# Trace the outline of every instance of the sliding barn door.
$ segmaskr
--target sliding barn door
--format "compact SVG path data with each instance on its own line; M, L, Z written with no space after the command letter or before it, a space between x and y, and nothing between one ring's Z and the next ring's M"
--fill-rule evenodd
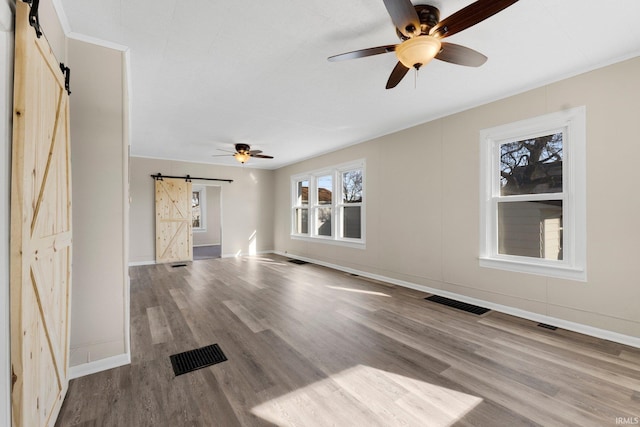
M192 184L182 179L163 178L155 181L156 241L156 262L161 263L192 260L192 217L191 213L192 207Z
M71 270L71 196L68 97L60 67L44 37L36 38L34 29L28 24L29 7L23 1L16 1L16 26L11 205L11 332L12 404L13 426L18 427L53 426L65 395L68 385L69 312Z

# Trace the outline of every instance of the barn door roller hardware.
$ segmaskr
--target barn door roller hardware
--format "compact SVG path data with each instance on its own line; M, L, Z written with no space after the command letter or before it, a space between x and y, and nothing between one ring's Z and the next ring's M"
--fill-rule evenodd
M60 68L64 76L65 86L65 88L69 96L71 94L70 89L70 68L66 66L65 65L64 63L60 63Z
M38 12L39 4L39 0L24 0L22 1L30 5L29 20L30 25L34 28L37 38L39 38L43 35L39 21Z
M190 182L193 180L198 180L217 181L228 182L230 183L234 181L230 179L209 178L195 177L191 177L190 175L182 176L171 176L163 175L160 173L153 175L149 175L156 180L163 180L163 178L185 179L186 182Z

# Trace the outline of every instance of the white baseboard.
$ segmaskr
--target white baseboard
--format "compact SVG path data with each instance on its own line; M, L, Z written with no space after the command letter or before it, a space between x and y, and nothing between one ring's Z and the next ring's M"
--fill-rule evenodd
M353 274L397 285L428 293L435 294L449 298L484 307L507 314L541 323L552 325L564 329L638 348L640 348L640 338L622 334L582 324L535 313L458 294L405 281L354 269L330 263L278 251L273 251L273 253L290 258L297 259Z
M131 363L131 357L129 353L118 355L71 367L70 368L70 373L69 378L73 379L122 366L127 365Z

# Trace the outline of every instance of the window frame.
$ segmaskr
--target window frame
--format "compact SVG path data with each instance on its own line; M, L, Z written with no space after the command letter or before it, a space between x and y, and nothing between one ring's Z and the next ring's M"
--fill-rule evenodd
M207 232L206 221L206 186L192 186L192 201L193 199L193 193L199 193L199 198L200 216L201 214L200 221L200 227L192 227L193 232ZM193 212L192 214L192 225L193 223ZM193 204L192 207L193 210Z
M482 130L480 134L480 243L479 266L580 281L586 281L586 108L582 106ZM506 202L535 201L562 200L563 217L563 260L558 260L503 254L498 253L498 204ZM502 144L514 141L521 141L539 136L552 134L563 131L563 192L501 196L500 191L500 148Z
M336 233L344 242L359 242L364 239L364 204L365 196L364 192L365 188L364 181L365 181L364 172L364 167L360 166L361 167L346 167L338 168L336 171L337 176L339 176L339 189L335 203L336 207ZM343 175L348 172L356 171L357 170L362 170L362 185L361 194L362 201L346 203L344 201L344 188ZM360 207L360 238L344 237L344 207Z
M335 231L336 220L335 215L335 183L336 183L334 171L330 170L326 170L311 174L310 188L310 192L313 196L310 200L309 222L311 226L309 236L315 238L332 240L336 234ZM330 209L331 224L331 232L329 236L318 234L318 211L321 209ZM331 177L331 199L332 197L331 203L320 203L319 196L319 186L318 182L320 178Z
M326 243L358 248L364 248L366 244L365 235L366 226L365 222L366 212L366 182L365 159L359 160L291 176L291 238L295 239ZM354 171L355 170L362 170L362 202L356 203L343 203L343 189L342 176L344 172ZM343 237L343 208L345 206L360 206L360 238ZM331 236L319 235L317 231L317 211L322 208L331 208ZM318 179L331 175L332 185L332 199L330 204L320 204L318 198ZM296 227L296 209L308 208L308 233L298 233ZM298 182L309 181L308 205L304 206L298 203L297 190Z
M292 177L292 183L291 187L292 191L292 213L291 226L292 224L291 234L298 236L309 236L311 227L310 220L310 209L311 187L311 177L308 175L301 175L296 177ZM298 233L296 225L296 212L299 210L307 210L307 233ZM303 204L302 197L298 197L298 183L301 183L305 181L307 182L307 202Z

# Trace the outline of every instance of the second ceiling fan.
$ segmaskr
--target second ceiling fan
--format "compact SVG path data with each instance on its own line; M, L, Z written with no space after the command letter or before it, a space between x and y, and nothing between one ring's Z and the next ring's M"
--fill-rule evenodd
M328 61L336 61L366 57L395 51L398 61L387 82L386 89L394 88L404 77L411 68L419 69L433 58L460 65L479 67L487 61L486 56L472 49L456 44L440 41L443 39L466 29L490 17L517 2L519 0L479 0L460 10L441 21L439 17L439 11L436 7L428 5L413 5L410 0L383 0L386 8L396 29L397 36L401 39L401 43L370 48L345 53L329 57Z
M235 152L228 152L232 154L217 155L213 155L213 157L228 156L232 156L239 162L243 164L251 158L273 159L274 157L269 155L261 154L263 152L260 150L251 150L251 148L248 144L240 143L236 143L235 146ZM221 151L228 151L226 150L218 149Z

